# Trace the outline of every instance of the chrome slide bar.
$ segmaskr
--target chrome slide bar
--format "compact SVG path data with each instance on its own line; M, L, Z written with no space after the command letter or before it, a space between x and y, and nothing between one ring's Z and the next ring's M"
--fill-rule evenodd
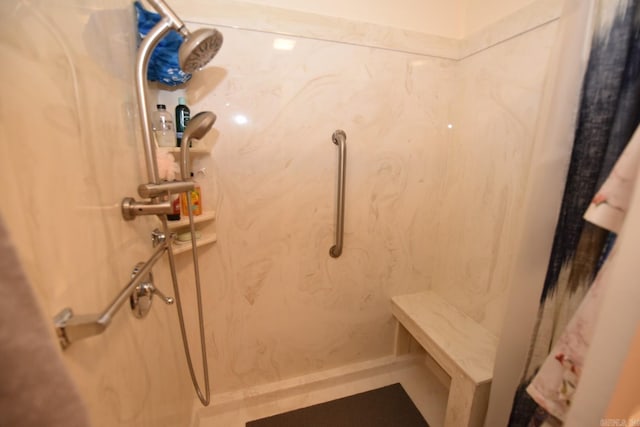
M331 247L329 253L331 257L336 258L341 255L343 247L344 221L345 191L346 156L346 133L342 130L336 130L332 136L332 142L338 146L338 181L336 219L336 244Z
M159 174L157 164L155 145L152 139L152 130L149 111L148 111L147 88L147 71L151 53L162 38L169 32L172 27L172 23L167 17L157 23L142 40L137 54L135 71L136 91L140 120L142 124L142 134L148 180L151 183L156 184L160 183ZM154 7L156 2L153 2Z
M54 317L54 322L59 341L63 349L68 347L75 341L102 333L110 323L113 317L129 297L137 286L147 278L153 266L163 255L171 241L170 238L159 246L149 260L140 267L137 272L106 309L99 314L75 316L70 308L65 308Z

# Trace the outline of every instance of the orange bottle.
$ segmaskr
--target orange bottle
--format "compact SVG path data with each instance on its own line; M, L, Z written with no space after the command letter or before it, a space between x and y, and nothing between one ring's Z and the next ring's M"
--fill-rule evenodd
M189 209L191 210L194 216L202 215L202 207L201 188L199 184L194 181L194 190L189 191L191 198L191 206L189 207L187 197L187 192L182 193L181 198L182 215L187 216L189 215ZM193 179L193 173L191 173L192 181Z

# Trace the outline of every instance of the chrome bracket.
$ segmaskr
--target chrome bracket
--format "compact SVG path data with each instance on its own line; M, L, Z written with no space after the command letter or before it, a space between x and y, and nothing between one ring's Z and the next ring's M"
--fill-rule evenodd
M153 276L151 272L149 272L148 276L136 286L130 296L130 304L133 315L137 318L141 319L146 317L151 308L153 294L157 294L167 305L173 304L174 299L166 296L153 285ZM141 268L145 265L142 262L137 264L133 270L131 277L136 277Z
M73 311L67 307L54 316L54 324L56 329L56 333L61 347L65 350L71 343L69 339L66 334L65 328L67 323L73 316Z
M157 202L158 203L143 201L137 201L133 198L127 197L122 200L121 205L121 212L124 219L128 221L134 220L137 216L146 215L164 215L173 213L173 208L169 200Z
M166 240L166 236L164 232L157 228L151 232L151 235L152 247L156 247L161 244L163 244Z

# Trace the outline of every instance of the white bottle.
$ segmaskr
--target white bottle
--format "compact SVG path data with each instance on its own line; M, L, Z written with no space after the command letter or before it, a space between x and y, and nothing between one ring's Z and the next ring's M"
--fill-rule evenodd
M157 104L157 111L153 112L152 121L152 125L158 147L176 147L176 137L172 115L166 111L166 106L163 104Z

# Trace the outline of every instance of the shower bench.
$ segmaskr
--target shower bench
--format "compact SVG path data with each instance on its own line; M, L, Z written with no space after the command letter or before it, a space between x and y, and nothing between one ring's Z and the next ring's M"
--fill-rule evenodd
M417 293L392 297L391 305L393 314L398 321L395 348L397 355L409 353L412 337L443 370L451 380L445 413L445 427L482 427L487 409L497 347L497 338L481 325L454 307L432 290Z

